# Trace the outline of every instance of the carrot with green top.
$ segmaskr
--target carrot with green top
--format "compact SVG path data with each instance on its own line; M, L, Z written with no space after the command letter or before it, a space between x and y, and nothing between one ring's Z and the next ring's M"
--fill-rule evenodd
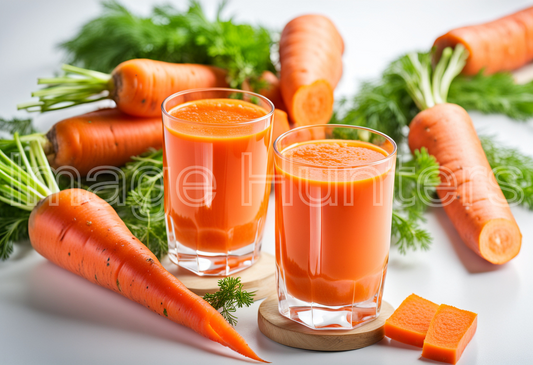
M31 212L28 228L31 243L35 250L53 263L86 279L93 283L111 290L144 306L154 312L179 324L189 327L203 336L254 360L263 361L250 348L245 341L218 312L204 300L188 290L180 281L166 270L157 259L129 230L109 204L91 192L80 189L59 190L39 140L29 139L23 143L16 133L14 139L21 162L20 166L0 150L0 201Z
M454 50L446 48L434 70L431 69L430 55L426 54L419 57L414 53L402 58L397 66L397 73L405 79L408 90L421 112L411 121L408 142L412 152L425 147L436 159L440 166L441 173L441 185L436 189L445 211L465 244L477 254L493 264L503 264L515 257L520 251L522 236L519 228L492 171L468 113L458 105L446 103L447 91L452 80L464 67L469 52L461 45L457 45Z
M130 115L140 117L156 117L161 115L161 105L164 99L174 93L188 89L218 87L227 87L226 71L217 67L197 64L177 64L145 59L132 59L119 64L110 75L69 65L63 65L64 76L53 78L39 79L38 83L49 86L31 94L35 97L39 97L39 101L19 104L17 108L43 112L70 107L76 105L107 99L111 99L115 101L119 110Z

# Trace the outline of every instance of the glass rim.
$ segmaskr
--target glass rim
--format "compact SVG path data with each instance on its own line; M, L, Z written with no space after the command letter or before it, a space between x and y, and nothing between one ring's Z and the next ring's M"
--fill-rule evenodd
M398 147L396 143L392 138L385 134L376 130L367 127L339 124L318 124L314 125L302 126L290 130L282 134L274 140L273 148L276 155L283 160L301 166L315 168L319 168L331 170L341 170L361 168L378 165L386 162L396 155ZM385 157L379 160L358 165L334 167L322 165L305 163L301 162L296 162L290 158L285 157L278 149L277 145L279 141L288 135L296 131L307 129L315 128L318 127L330 127L343 128L367 131L379 135L383 137L393 145L393 150Z
M209 126L225 128L234 128L238 126L244 126L253 124L273 116L275 109L274 103L264 96L254 92L236 89L226 88L197 88L193 89L189 89L174 93L164 99L161 105L162 114L164 115L172 120L188 124L203 126ZM190 121L178 118L170 114L165 107L167 103L172 99L179 96L196 92L212 92L214 91L240 93L257 97L268 104L271 110L267 112L264 116L247 121L236 123L209 123ZM197 100L203 100L202 98Z

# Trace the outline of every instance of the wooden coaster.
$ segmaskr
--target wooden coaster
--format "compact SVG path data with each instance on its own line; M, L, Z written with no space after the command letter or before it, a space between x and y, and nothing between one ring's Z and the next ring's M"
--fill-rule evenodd
M276 292L275 273L275 260L274 256L263 252L257 262L249 268L230 276L236 277L240 277L243 288L247 291L256 291L254 301L262 299ZM168 260L164 266L186 286L190 290L201 297L207 293L213 293L219 290L218 281L223 277L217 276L199 276L191 272L172 263Z
M259 307L258 320L259 329L266 336L274 341L287 346L303 349L322 351L341 351L358 349L369 346L383 339L384 335L384 323L392 314L394 309L390 304L384 301L382 303L381 312L378 318L371 322L355 329L351 330L313 330L303 325L288 319L280 314L278 310L278 296L274 294L267 298Z

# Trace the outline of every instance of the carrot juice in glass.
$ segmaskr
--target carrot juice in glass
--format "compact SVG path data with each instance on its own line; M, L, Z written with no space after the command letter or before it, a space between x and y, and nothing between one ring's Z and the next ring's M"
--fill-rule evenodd
M253 93L229 89L196 89L173 94L163 102L165 210L170 259L175 263L199 275L229 275L251 266L259 258L271 184L272 166L272 152L271 129L273 118L274 106L268 99Z
M395 142L384 134L366 128L341 125L321 125L297 128L283 134L274 142L276 183L275 188L276 210L276 256L279 311L283 316L314 329L352 329L374 319L379 315L390 246L396 146Z

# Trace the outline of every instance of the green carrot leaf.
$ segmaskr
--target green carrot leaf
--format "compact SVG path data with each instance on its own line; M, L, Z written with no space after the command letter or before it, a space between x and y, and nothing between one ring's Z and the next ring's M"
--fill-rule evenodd
M212 293L208 293L204 295L203 299L207 301L211 306L217 310L219 310L223 317L234 327L237 323L237 318L235 314L237 308L248 307L253 303L253 297L255 296L255 292L248 292L243 290L243 286L240 278L231 277L227 277L218 281L219 291Z

